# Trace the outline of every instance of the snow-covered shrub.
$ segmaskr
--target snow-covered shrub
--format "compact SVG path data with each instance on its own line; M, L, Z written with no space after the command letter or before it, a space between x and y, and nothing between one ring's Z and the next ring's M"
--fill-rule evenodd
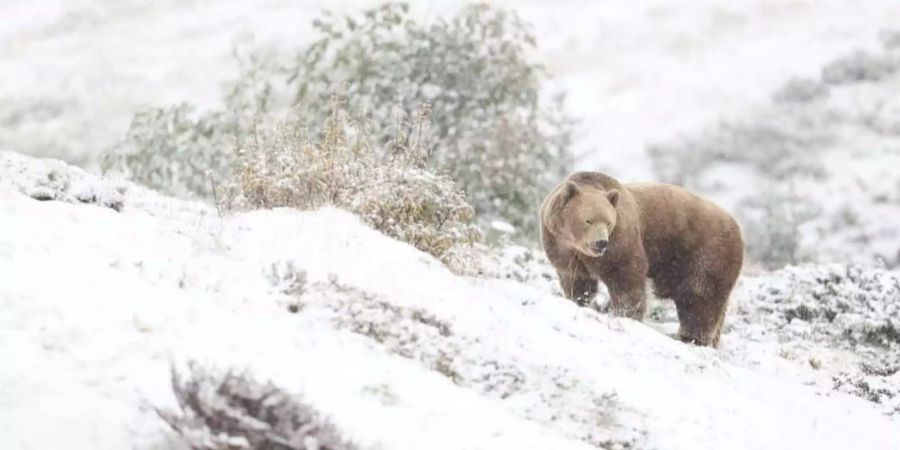
M775 91L772 96L773 101L780 102L791 102L802 103L824 98L828 96L828 87L824 84L816 80L805 78L792 78L780 88Z
M360 17L324 17L313 22L317 38L297 54L285 56L254 47L251 40L240 40L234 50L240 71L224 94L225 110L196 116L188 105L138 112L125 139L103 160L104 169L121 169L140 183L174 195L211 197L216 181L228 179L235 156L232 149L245 147L247 139L254 139L253 124L270 124L290 110L302 110L304 117L327 117L331 112L329 99L335 92L346 98L345 110L361 112L356 120L364 123L366 137L374 146L385 148L397 139L396 124L413 124L423 103L432 105L433 140L426 147L424 160L431 169L446 171L459 185L484 224L499 217L515 226L519 236L536 234L535 207L549 188L569 171L573 158L569 151L575 122L562 111L563 97L541 98L539 85L545 71L526 57L527 50L536 44L530 29L515 13L480 5L467 6L451 20L440 19L428 24L416 22L408 12L408 5L390 3L364 12ZM311 140L324 139L325 125L316 121L305 124ZM422 179L419 188L436 184Z
M837 391L857 396L882 406L882 411L888 415L900 415L900 363L897 358L882 360L878 360L860 363L858 369L853 371L844 371L832 377L833 389Z
M792 243L785 248L790 253L798 252L816 261L871 264L882 259L890 267L900 264L897 244L900 234L892 219L900 214L900 204L895 201L900 193L900 142L897 138L900 127L900 104L896 100L895 89L900 73L891 69L897 64L896 57L889 54L864 56L852 55L822 69L836 77L840 67L848 74L858 73L837 84L823 82L792 80L775 92L770 104L749 111L746 115L725 119L699 132L674 141L650 146L649 151L654 169L661 180L683 185L717 201L744 220L745 230L755 235L746 241L752 258L770 267L797 259L788 258L776 247L770 247L774 252L752 247L768 241L780 246L780 242L799 240L796 249ZM790 191L793 198L779 199L789 203L768 208L777 215L769 221L760 215L766 211L758 205L771 201L769 191ZM874 81L865 68L885 67ZM780 236L769 237L762 233L773 227L780 230Z
M863 81L876 81L888 74L896 70L896 66L885 59L863 51L857 51L849 55L838 59L828 64L822 70L822 80L827 83L832 84L853 83Z
M763 277L752 277L744 280L744 300L736 305L735 312L740 318L760 324L778 333L785 331L792 322L801 321L810 324L810 338L815 341L863 353L873 348L888 349L874 352L880 359L886 354L894 355L894 363L900 363L900 301L900 274L890 270L837 265L789 266Z
M191 364L188 376L184 378L172 369L172 387L181 412L157 409L159 416L180 435L192 450L351 450L358 447L343 437L329 421L318 413L299 396L287 392L269 383L260 383L247 375L234 373L214 374L201 369L195 364Z
M769 269L802 262L807 258L802 253L799 226L819 214L810 201L790 192L782 192L773 190L754 197L747 198L740 203L738 216L741 224L748 256Z
M71 166L61 161L50 159L42 160L40 164L30 164L28 159L19 154L11 152L0 152L0 182L11 185L20 192L39 201L61 201L71 203L93 204L121 211L124 206L124 194L127 188L123 183L106 182L95 175L88 173L77 167Z
M470 245L479 239L481 233L472 222L474 212L460 189L446 176L424 167L428 152L428 109L423 107L413 125L398 124L394 127L395 139L382 148L370 142L366 125L346 113L339 99L333 99L321 136L308 133L308 123L301 118L284 122L273 128L254 126L243 147L238 150L234 178L225 185L223 200L227 206L240 209L286 207L314 209L324 205L331 205L351 211L378 230L436 256L452 268L461 268L464 263L459 257L460 248Z
M841 372L833 376L833 389L858 396L883 405L886 414L900 414L900 331L900 273L890 270L833 264L792 266L764 275L743 278L739 299L731 309L725 332L749 341L764 340L766 336L773 336L785 348L801 351L813 349L818 345L845 351L859 361L857 368Z
M271 104L286 103L279 96L285 81L295 103L316 117L328 114L328 99L334 92L345 91L350 111L364 111L374 125L373 141L382 145L393 141L397 113L412 117L423 102L432 104L435 146L428 159L429 164L446 170L460 184L483 221L502 218L516 226L521 233L533 234L537 224L534 209L548 188L566 174L573 159L568 151L574 122L562 112L562 97L547 101L538 95L543 68L527 59L526 53L534 44L534 35L515 13L480 5L468 6L450 20L439 18L429 23L418 23L408 13L408 5L391 3L366 11L359 17L334 17L327 15L313 22L318 38L291 61L293 65L287 72L271 71L271 79L249 83L247 89L239 85L230 94L244 104L252 103L268 109ZM278 64L247 64L246 67L278 67Z
M673 143L652 145L648 149L655 172L665 181L703 189L705 172L717 164L735 164L754 170L762 177L777 180L789 179L797 175L816 177L822 175L821 161L809 155L809 149L826 145L833 140L832 133L827 127L829 118L814 114L806 115L795 109L773 111L764 117L723 122L693 137L687 137Z
M232 151L235 139L239 137L238 124L233 115L220 112L197 114L189 104L181 104L173 107L148 109L135 113L125 138L102 157L101 168L106 172L120 172L137 182L167 194L185 197L198 196L211 199L215 182L229 177L233 160Z
M863 119L867 125L877 132L886 135L900 136L900 99L894 98L890 98L878 105L866 114Z
M900 30L894 29L890 29L888 30L884 30L879 33L879 37L882 44L885 49L890 50L900 49Z
M889 415L900 414L900 374L898 365L875 367L863 363L859 371L851 373L844 372L832 377L834 390L857 396L883 406L882 411Z

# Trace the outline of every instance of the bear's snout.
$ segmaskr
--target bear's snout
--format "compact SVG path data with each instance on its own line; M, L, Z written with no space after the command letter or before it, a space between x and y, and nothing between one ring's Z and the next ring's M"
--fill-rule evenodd
M598 240L591 244L591 249L595 252L599 254L602 254L606 249L608 245L608 241L606 240Z

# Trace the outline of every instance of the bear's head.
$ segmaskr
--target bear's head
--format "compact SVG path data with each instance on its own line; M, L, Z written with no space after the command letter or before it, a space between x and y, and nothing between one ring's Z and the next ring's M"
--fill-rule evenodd
M619 198L619 191L615 189L603 190L591 186L579 185L571 181L566 181L558 186L546 199L542 208L542 222L559 244L572 248L587 256L600 257L605 253L617 220L616 208Z

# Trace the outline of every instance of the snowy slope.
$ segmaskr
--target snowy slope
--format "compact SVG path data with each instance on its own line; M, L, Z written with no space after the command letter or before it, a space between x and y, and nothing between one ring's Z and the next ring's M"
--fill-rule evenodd
M686 346L645 325L578 308L540 287L508 280L463 278L453 275L431 257L369 229L348 213L329 209L312 212L273 210L220 218L212 207L163 197L133 185L97 179L65 164L0 152L0 360L0 448L176 448L176 440L149 406L172 406L168 368L192 359L213 367L243 369L304 396L349 436L370 448L398 449L589 448L900 448L900 422L868 402L840 393L824 394L776 371L741 363L736 342L721 351Z

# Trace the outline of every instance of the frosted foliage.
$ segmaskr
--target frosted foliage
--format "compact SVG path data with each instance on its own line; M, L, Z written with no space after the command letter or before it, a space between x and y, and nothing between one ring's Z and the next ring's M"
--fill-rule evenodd
M755 335L761 328L776 335L781 342L790 343L812 342L853 353L861 360L856 370L844 371L833 376L834 389L855 395L882 405L886 414L900 414L900 302L900 274L894 271L862 268L858 266L821 265L817 266L792 266L763 277L746 278L742 287L741 299L732 310L732 318L726 322L726 332L736 333L745 338L756 339Z
M811 338L853 350L859 347L883 347L894 350L896 362L900 362L900 306L897 300L900 296L900 276L897 272L880 269L866 269L857 266L823 265L819 266L792 266L773 273L770 277L752 278L744 288L749 298L734 310L743 317L760 321L760 312L766 312L764 321L775 331L786 331L790 323L797 320L808 322L811 326Z
M792 79L773 93L771 103L739 117L730 117L707 129L673 142L657 144L649 148L655 172L662 181L684 185L716 201L737 214L748 237L746 241L749 255L754 262L771 268L808 259L820 262L842 262L869 264L882 261L891 268L900 265L900 235L896 223L900 207L900 105L895 94L900 75L897 71L897 55L891 52L877 53L854 52L823 66L820 79Z
M474 212L462 193L448 177L425 168L424 136L429 125L427 108L420 111L414 125L406 129L398 124L398 138L386 152L369 145L364 129L356 128L335 98L321 137L308 137L304 121L298 120L285 122L272 129L254 127L252 136L238 152L237 167L234 179L225 186L223 199L227 206L237 208L258 208L291 207L302 209L313 209L326 205L336 206L354 213L379 231L410 244L437 257L454 269L463 270L464 263L460 247L469 246L480 238L480 232L472 222Z
M834 389L843 392L863 398L882 406L882 411L886 414L900 416L900 365L886 363L862 364L860 372L850 373L842 373L833 377Z
M739 164L760 172L765 177L779 181L798 174L817 176L823 172L818 161L809 157L810 148L820 147L832 141L831 131L827 129L828 117L804 117L793 111L777 111L763 119L738 120L722 123L716 128L672 144L658 144L649 149L656 172L665 181L701 188L703 172L709 170L713 165L722 163ZM783 89L791 90L790 86Z
M0 172L7 178L3 181L10 184L18 191L36 200L45 201L61 201L71 203L94 204L120 211L124 208L124 195L127 190L126 184L102 179L79 168L74 168L60 161L48 160L42 165L29 164L29 160L15 153L3 152L0 155Z
M872 54L861 51L857 51L845 57L839 59L825 66L822 70L822 80L828 83L835 84L850 83L864 81L876 81L896 70L896 63Z
M290 394L271 384L263 384L244 374L227 373L223 374L209 373L191 363L188 376L184 378L173 369L172 376L172 386L181 411L156 410L160 417L182 436L192 450L351 450L357 448L341 436L331 423L324 419L298 396Z
M829 95L827 85L817 80L805 78L792 78L781 87L774 92L772 96L773 101L791 103L789 102L802 103L825 98Z
M896 29L883 30L883 31L879 33L881 41L884 47L888 50L895 50L900 49L900 30Z
M742 200L738 215L744 225L743 230L744 239L747 243L747 252L752 259L769 268L776 268L805 261L809 256L804 255L800 247L801 235L798 227L817 215L816 207L809 201L790 192L769 191L758 196Z
M167 194L183 197L200 196L211 200L215 182L220 182L229 176L233 158L232 154L238 123L232 114L216 113L196 114L190 105L183 104L163 109L148 109L135 114L126 136L105 155L100 163L105 172L119 172L142 184Z
M425 154L420 166L445 171L460 187L484 224L499 217L515 225L519 236L535 237L536 223L534 208L549 188L568 172L573 159L568 151L572 139L573 121L562 111L563 96L542 100L539 94L543 68L527 60L525 52L536 44L528 26L513 13L481 5L465 7L454 19L439 19L427 25L414 22L405 4L387 4L354 17L335 18L327 14L313 23L316 39L297 54L285 57L270 49L256 48L252 40L239 40L234 51L239 71L224 93L225 110L196 116L189 105L143 111L135 116L126 137L103 159L104 170L120 170L139 182L172 195L212 197L215 184L230 177L235 159L234 148L245 148L253 137L253 123L270 126L286 113L299 111L304 117L323 118L331 114L331 97L338 93L346 103L342 108L355 114L353 120L377 149L398 143L398 128L414 126L421 106L428 103L434 125L428 141L419 144ZM316 141L327 133L325 121L318 119L301 125ZM432 182L421 180L408 186L428 190ZM388 190L384 193L403 198L404 192Z
M572 159L568 152L573 122L562 112L562 96L547 102L538 97L542 68L526 59L526 52L536 44L530 29L515 13L480 5L467 6L452 19L437 18L428 24L415 22L404 4L388 4L365 12L359 17L334 17L327 15L313 23L319 38L298 55L286 75L288 88L302 108L321 114L327 111L328 97L340 90L345 90L349 111L364 111L375 125L374 139L381 144L394 140L393 125L398 114L412 116L424 101L433 107L434 145L428 163L443 168L460 184L483 221L501 217L531 236L536 228L534 208L548 188L568 172ZM243 93L239 85L232 95L238 98L277 96L277 90L264 90L256 84ZM276 98L256 102L262 104L278 103Z

